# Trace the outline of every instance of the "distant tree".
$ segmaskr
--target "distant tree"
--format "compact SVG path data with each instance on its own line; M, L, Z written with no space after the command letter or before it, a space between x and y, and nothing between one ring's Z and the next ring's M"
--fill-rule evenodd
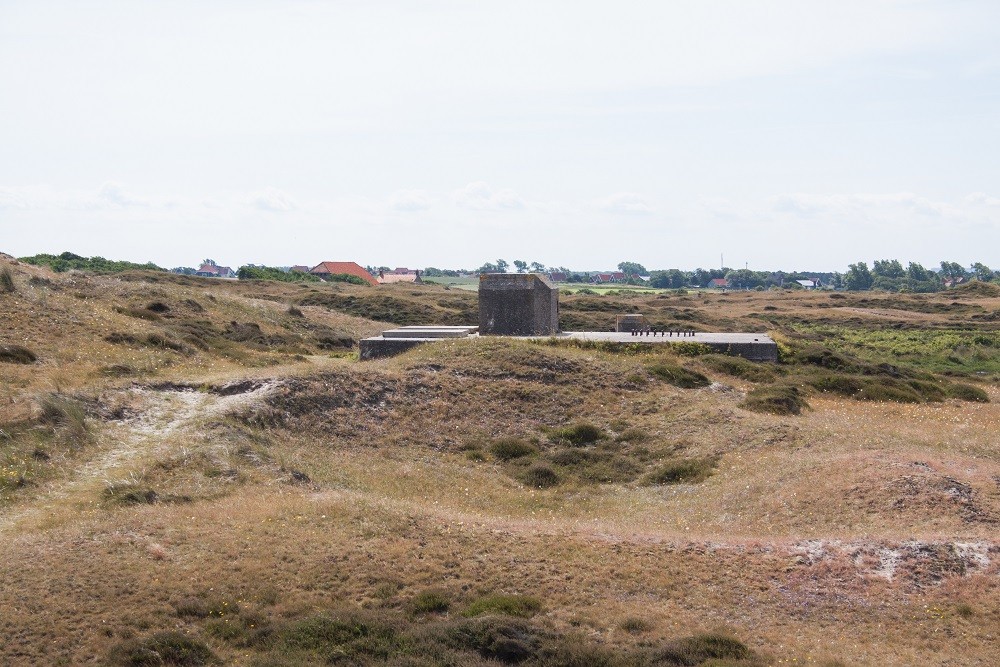
M756 272L746 269L739 269L728 272L725 277L730 288L738 289L751 289L763 284L763 279Z
M636 275L640 275L644 276L648 274L646 268L641 264L634 262L620 262L617 266L619 270L629 276Z
M518 273L525 273L528 267L528 263L522 260L513 260L513 263Z
M217 266L217 263L212 259L204 259L203 261L202 259L202 264L212 266Z
M699 267L692 272L690 276L691 280L691 284L699 286L705 286L713 278L712 271L703 269Z
M978 262L971 265L971 271L978 280L985 281L989 281L994 278L995 274L989 267L980 262Z
M536 261L532 261L530 265L530 271L533 273L543 273L546 271L546 267L543 264Z
M502 259L498 259L496 263L497 270L501 273L505 273L509 271L509 263Z
M946 278L955 278L964 277L966 274L964 267L960 264L956 262L943 261L940 263L941 271L941 275Z
M849 269L844 279L845 285L848 290L857 291L867 290L871 288L874 282L874 278L865 262L857 262L859 263L849 265Z
M906 272L907 278L911 281L926 281L934 279L932 273L919 263L913 262L909 262Z
M654 271L651 275L650 286L660 288L671 288L676 289L685 287L688 283L688 274L675 268L664 271Z
M898 260L875 260L872 271L875 276L890 278L904 278L905 272L901 264Z

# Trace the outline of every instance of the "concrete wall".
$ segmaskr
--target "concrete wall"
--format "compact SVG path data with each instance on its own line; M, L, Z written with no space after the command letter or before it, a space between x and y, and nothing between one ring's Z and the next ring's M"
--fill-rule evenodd
M558 332L558 289L541 274L484 274L480 276L479 293L479 335L551 335Z

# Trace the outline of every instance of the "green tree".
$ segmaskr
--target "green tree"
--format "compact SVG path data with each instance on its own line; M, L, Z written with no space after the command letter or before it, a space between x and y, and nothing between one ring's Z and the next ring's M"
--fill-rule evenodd
M901 278L906 274L901 264L898 260L894 260L875 260L874 263L872 273L876 276L888 278Z
M626 274L626 276L639 275L647 275L648 273L644 266L635 262L620 262L617 266L620 271Z
M734 289L751 289L762 284L763 280L756 272L746 269L739 269L728 272L725 277L730 287Z
M543 264L536 261L532 261L530 265L530 271L533 273L542 273L546 272L546 268Z
M929 271L919 263L913 262L909 262L907 269L907 279L914 281L927 281L932 279L932 273Z
M872 287L874 280L873 276L865 262L857 262L859 263L849 265L849 269L844 278L845 285L848 290L855 291L869 290Z
M506 260L498 259L496 263L497 270L501 273L505 273L509 271L509 264Z
M941 271L941 275L946 278L955 278L964 277L966 274L964 267L960 264L956 262L943 261L940 263Z
M518 273L525 273L528 267L528 263L522 260L513 260L513 263Z
M993 279L995 275L992 269L980 262L972 264L971 268L972 272L977 279L983 281L989 281Z

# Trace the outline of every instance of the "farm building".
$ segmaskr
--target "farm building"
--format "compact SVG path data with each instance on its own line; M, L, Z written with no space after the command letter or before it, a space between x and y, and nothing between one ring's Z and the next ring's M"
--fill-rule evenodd
M382 284L405 283L422 284L422 282L419 270L412 270L405 268L397 268L392 271L380 271L377 279L378 283Z

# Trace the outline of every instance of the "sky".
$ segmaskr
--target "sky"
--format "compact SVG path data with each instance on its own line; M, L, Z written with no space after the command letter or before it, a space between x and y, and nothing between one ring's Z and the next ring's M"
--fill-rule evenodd
M844 270L850 263L891 257L935 266L942 260L1000 266L1000 4L994 0L779 0L563 1L241 0L78 2L0 0L0 251L18 256L65 252L188 267L207 257L234 267L247 263L279 266L353 260L363 265L469 268L500 258L582 269L606 269L628 260L653 268L729 267L821 271Z

